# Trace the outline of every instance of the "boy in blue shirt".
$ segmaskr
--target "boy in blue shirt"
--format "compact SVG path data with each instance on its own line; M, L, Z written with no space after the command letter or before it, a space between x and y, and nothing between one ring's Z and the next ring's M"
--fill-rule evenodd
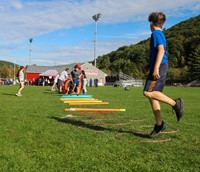
M144 94L149 100L155 117L156 123L153 130L149 135L152 138L160 134L161 131L165 130L167 126L166 125L162 120L160 104L160 102L163 102L169 105L171 105L174 110L176 114L177 120L179 121L183 115L183 102L181 98L176 99L174 100L170 98L162 93L166 80L167 73L168 69L168 57L166 49L166 39L164 33L162 32L162 28L165 22L166 18L165 14L161 12L152 12L149 16L150 28L152 32L150 42L150 49L149 64L144 68L149 69L149 74L148 74L144 88Z

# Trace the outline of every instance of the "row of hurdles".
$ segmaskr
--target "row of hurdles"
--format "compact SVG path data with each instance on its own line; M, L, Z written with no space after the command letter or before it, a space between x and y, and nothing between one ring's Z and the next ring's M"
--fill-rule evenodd
M73 107L67 108L64 110L67 112L79 112L84 114L85 113L89 113L98 114L98 119L102 119L102 117L105 118L105 116L99 116L99 114L113 112L123 112L127 110L123 109L119 109L103 108L84 108L86 107L77 108L77 106L92 105L92 106L97 105L107 105L110 103L108 102L104 102L101 100L96 99L91 95L64 95L59 99L70 106L74 106ZM142 131L128 132L120 132L123 130L120 130L114 137L120 140L127 140L133 142L150 142L167 142L173 140L169 137L168 137L164 139L163 138L159 139L148 139L150 138L148 133ZM133 122L146 120L144 119L136 120L138 119L134 120L131 120L125 123L111 124L112 125L126 125L131 123ZM177 132L180 130L171 128L173 130L171 131L167 131L161 133L168 134L172 134ZM142 138L147 138L145 139L135 139L131 137L130 136L126 138L125 135L126 134L133 136L138 136ZM152 129L152 126L141 125L140 128L147 128L151 127ZM68 117L75 117L74 115L70 114L69 114L65 116ZM107 125L110 123L101 123L100 127L101 126L103 125Z
M70 106L76 106L93 105L91 106L98 105L107 105L110 103L108 102L104 102L101 100L100 100L93 98L93 95L62 95L60 99L63 102L69 105ZM66 110L64 111L68 112L100 112L122 112L126 111L125 109L111 108L81 108L72 107L64 109Z

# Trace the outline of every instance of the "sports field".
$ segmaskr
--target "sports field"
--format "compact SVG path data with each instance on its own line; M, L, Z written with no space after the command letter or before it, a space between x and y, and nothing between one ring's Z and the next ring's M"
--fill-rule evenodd
M65 112L64 109L69 106L60 101L60 95L50 91L50 87L25 87L22 93L23 97L15 97L18 86L0 86L0 100L1 104L0 111L0 172L14 171L39 172L53 172L57 171L64 172L112 172L130 172L135 171L140 172L152 171L157 172L164 171L193 172L200 171L200 88L174 87L165 87L165 93L173 98L182 97L185 104L185 111L184 116L179 123L176 121L176 117L169 106L162 104L162 109L164 121L168 124L167 130L155 139L150 139L145 136L153 129L154 119L148 100L142 94L142 88L131 88L127 92L120 88L108 87L88 88L88 94L92 94L97 99L109 102L109 105L88 105L84 107L109 108L125 108L126 112L112 112L104 114L69 112ZM72 113L73 118L65 117Z

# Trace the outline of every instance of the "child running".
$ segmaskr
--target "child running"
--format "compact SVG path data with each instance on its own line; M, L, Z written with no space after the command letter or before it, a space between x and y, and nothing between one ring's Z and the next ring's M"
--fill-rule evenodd
M152 32L150 42L150 49L149 64L144 68L149 69L149 74L148 74L144 88L144 95L149 99L155 118L156 123L153 130L149 135L151 138L155 137L160 134L161 131L165 130L167 126L162 119L161 112L160 102L163 102L171 106L174 110L178 121L182 118L183 114L183 102L181 98L176 99L174 100L162 93L166 80L167 73L168 69L168 57L166 49L166 39L164 33L162 32L162 28L166 20L166 15L161 12L152 12L149 16L150 28Z

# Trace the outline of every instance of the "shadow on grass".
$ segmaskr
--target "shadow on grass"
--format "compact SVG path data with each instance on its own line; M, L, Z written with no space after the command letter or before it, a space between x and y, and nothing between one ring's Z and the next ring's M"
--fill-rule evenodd
M15 94L6 93L2 93L2 95L13 96L17 97L16 96Z
M51 119L58 120L56 121L60 122L73 125L78 127L82 127L90 129L97 131L108 131L113 132L124 133L133 134L135 136L143 138L150 138L148 134L137 132L130 131L126 131L119 129L120 130L108 128L92 124L88 124L84 122L79 120L75 120L67 118L62 118L51 116L53 117L48 117Z
M45 94L49 94L55 96L62 96L64 94L61 94L57 91L53 91L49 90L51 91L46 91L42 92Z
M82 127L90 129L97 131L102 131L109 130L109 131L113 129L108 129L104 127L99 126L91 124L88 124L82 121L72 120L68 118L67 118L51 117L50 118L59 121L57 122L61 122L73 125L78 127Z

